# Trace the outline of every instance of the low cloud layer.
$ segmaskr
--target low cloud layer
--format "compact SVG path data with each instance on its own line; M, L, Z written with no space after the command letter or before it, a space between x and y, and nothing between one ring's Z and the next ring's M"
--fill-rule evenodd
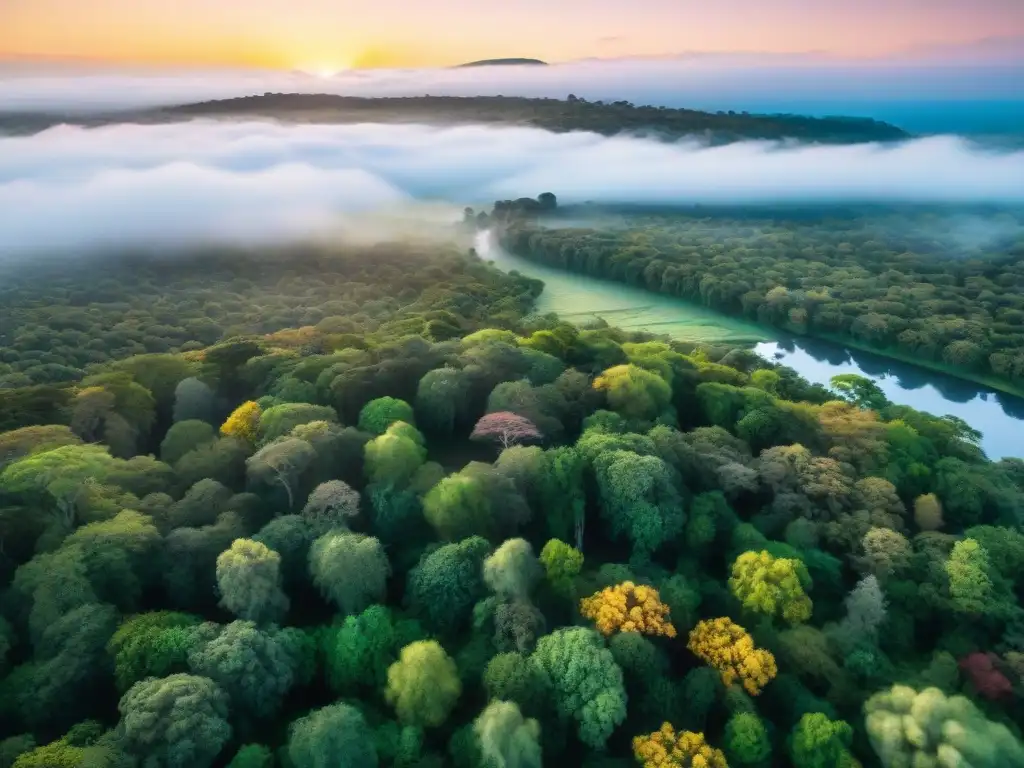
M496 95L564 98L570 92L592 100L630 100L637 103L705 109L748 109L753 111L822 110L867 114L868 105L892 101L935 101L1001 99L1020 101L1020 83L1024 73L1024 55L996 60L986 57L952 58L947 54L884 60L844 60L820 54L694 54L648 59L593 59L549 66L503 66L472 68L353 70L322 77L307 73L245 70L123 68L78 62L0 61L0 111L132 109L261 94L265 92L318 93L359 96Z
M951 136L921 139L898 146L790 147L751 142L709 148L690 143L669 144L634 138L607 138L587 133L555 134L537 129L472 126L439 128L413 125L284 125L266 122L228 123L200 121L165 125L118 125L96 129L62 126L32 136L0 138L0 257L49 251L81 252L95 246L146 244L181 245L200 241L269 242L349 231L368 216L444 203L454 217L462 204L485 205L495 199L555 192L564 202L647 203L701 203L835 201L875 201L1024 203L1024 152L992 154Z

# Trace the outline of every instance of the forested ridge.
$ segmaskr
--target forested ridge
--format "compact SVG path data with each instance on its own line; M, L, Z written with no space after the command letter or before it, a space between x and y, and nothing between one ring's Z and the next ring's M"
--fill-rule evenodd
M716 112L637 105L625 101L607 102L587 100L571 95L566 99L484 96L351 97L327 94L267 93L258 95L103 116L48 115L44 113L0 113L0 131L34 132L61 122L95 125L129 121L146 123L177 121L192 117L257 117L331 123L368 122L407 122L473 124L528 125L556 132L588 131L610 136L624 132L641 133L668 140L693 137L717 143L754 139L773 140L786 139L839 144L879 141L897 141L909 138L909 134L895 126L868 118L749 114L745 112Z
M561 227L556 219L540 222L520 204L498 210L495 216L502 244L515 254L548 265L629 284L684 299L786 331L842 341L938 366L949 373L981 376L1019 394L1024 385L1024 220L1016 210L914 207L897 208L821 206L801 209L731 208L696 208L681 212L639 213L614 217L616 226L603 226L595 213L593 226Z
M0 398L0 767L235 768L538 768L542 765L794 768L1022 767L1024 707L1024 461L988 462L968 424L894 405L866 378L838 377L829 391L744 350L690 345L602 326L580 328L529 311L541 285L440 246L385 245L326 252L237 253L26 267L3 284Z

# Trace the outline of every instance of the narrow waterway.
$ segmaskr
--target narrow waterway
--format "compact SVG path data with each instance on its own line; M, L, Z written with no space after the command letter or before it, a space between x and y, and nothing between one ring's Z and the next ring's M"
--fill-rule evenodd
M981 445L990 458L1024 457L1024 400L982 386L910 364L848 348L838 344L806 338L788 339L763 328L675 298L616 283L539 265L503 250L485 232L478 235L474 244L479 255L501 269L543 280L546 286L535 307L539 313L554 312L574 323L600 317L619 327L665 334L677 339L696 342L751 344L760 355L790 367L812 382L828 385L831 377L841 373L856 373L873 379L892 402L935 414L956 416L983 434Z

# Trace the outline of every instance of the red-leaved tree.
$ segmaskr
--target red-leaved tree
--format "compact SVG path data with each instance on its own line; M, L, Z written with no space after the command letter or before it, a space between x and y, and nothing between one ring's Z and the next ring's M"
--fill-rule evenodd
M476 424L470 436L472 440L496 442L504 449L522 443L538 441L543 437L539 430L533 422L523 416L507 411L502 411L484 415Z
M995 701L1011 696L1013 692L1013 687L1009 679L994 664L999 660L996 654L975 652L959 660L959 665L979 695L990 700Z

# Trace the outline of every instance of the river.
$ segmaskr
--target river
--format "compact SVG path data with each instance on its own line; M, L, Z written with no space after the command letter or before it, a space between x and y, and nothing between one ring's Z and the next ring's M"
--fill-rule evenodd
M757 354L795 369L809 381L828 385L832 376L842 373L856 373L874 380L891 401L935 414L956 416L983 434L981 446L991 459L1024 456L1024 399L907 363L814 339L785 337L780 333L677 299L625 285L536 264L499 248L487 232L478 234L475 244L478 254L501 269L544 280L545 288L535 306L539 313L555 312L573 323L600 317L619 327L660 333L689 342L753 344Z

